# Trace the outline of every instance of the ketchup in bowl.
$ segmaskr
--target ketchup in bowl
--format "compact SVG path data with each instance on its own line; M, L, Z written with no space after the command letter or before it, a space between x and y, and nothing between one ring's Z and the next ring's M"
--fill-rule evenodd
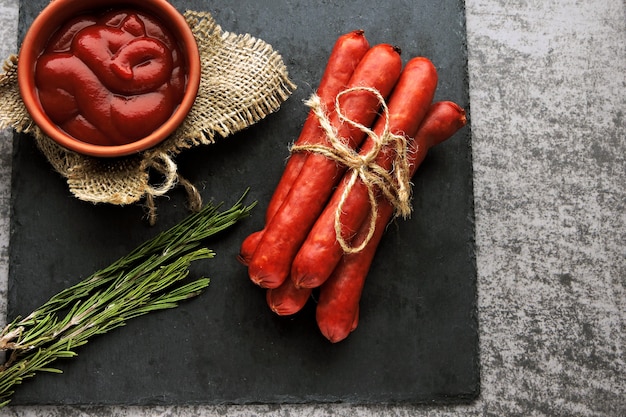
M129 155L152 148L170 136L184 121L195 102L201 79L201 67L200 56L195 36L184 16L166 0L52 0L33 21L23 40L19 53L18 80L20 95L31 118L44 134L67 150L90 156L111 158Z
M185 91L186 71L180 48L171 33L156 18L131 8L98 14L86 14L68 21L56 32L37 61L35 69L35 84L42 107L52 121L68 134L79 140L98 145L121 145L133 142L150 134L165 122L179 105Z

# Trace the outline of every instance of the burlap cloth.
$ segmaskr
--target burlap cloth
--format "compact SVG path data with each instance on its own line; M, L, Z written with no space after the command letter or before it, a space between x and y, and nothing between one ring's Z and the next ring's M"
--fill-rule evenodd
M182 150L213 143L217 135L226 137L257 122L278 109L296 87L290 80L281 56L268 44L247 34L242 35L224 32L208 12L187 11L184 15L197 41L202 63L202 75L197 98L186 119L176 132L156 147L132 156L113 159L89 157L62 148L44 134L32 121L21 99L17 82L17 57L11 56L4 65L4 73L0 75L0 128L14 128L17 132L30 133L35 139L38 147L52 165L66 180L72 195L87 202L126 205L144 200L150 222L154 223L156 214L155 197L162 196L178 185L183 186L188 193L191 210L197 209L202 203L197 189L178 173L175 158ZM163 180L157 185L150 183L155 175Z

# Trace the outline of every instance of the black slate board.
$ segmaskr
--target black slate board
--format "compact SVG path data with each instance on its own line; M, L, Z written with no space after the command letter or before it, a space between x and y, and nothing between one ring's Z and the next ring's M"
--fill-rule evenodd
M281 173L289 143L296 138L307 111L301 102L315 90L333 43L340 34L363 28L371 44L387 42L402 47L404 60L417 55L429 56L439 69L440 83L436 99L454 100L469 111L464 4L461 0L417 1L306 2L302 1L238 2L216 1L173 1L179 9L208 10L225 30L253 35L268 42L281 53L298 88L281 110L244 132L182 155L178 160L182 174L200 186L204 199L231 204L250 186L249 200L260 202L252 217L208 244L218 252L216 259L194 265L192 276L209 275L213 280L206 293L176 309L141 317L79 349L79 357L58 364L64 375L41 374L18 387L12 404L183 404L340 402L363 403L453 403L473 401L479 393L479 378L470 125L445 143L432 150L415 178L414 216L390 228L381 245L363 295L359 328L346 340L333 346L316 331L313 303L292 319L274 316L265 305L264 293L249 282L245 270L235 259L240 243L248 234L262 227L264 210ZM9 293L9 317L27 314L55 293L85 277L186 216L184 196L178 191L158 201L159 223L152 228L145 225L141 206L117 207L84 203L70 196L63 179L54 173L28 136L16 135L13 163ZM21 1L20 37L47 0Z

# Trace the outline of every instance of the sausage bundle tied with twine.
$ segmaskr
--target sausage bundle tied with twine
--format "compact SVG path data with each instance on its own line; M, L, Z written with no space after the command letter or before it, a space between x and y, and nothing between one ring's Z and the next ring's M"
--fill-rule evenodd
M366 87L355 87L343 91L337 95L335 102L336 113L341 121L356 127L372 139L374 145L366 152L360 152L351 148L344 139L338 136L318 96L314 94L304 103L310 107L316 116L331 146L316 144L293 145L290 152L316 152L348 168L348 182L343 192L335 214L335 233L338 242L345 253L357 253L364 249L374 234L378 209L377 196L378 191L390 202L395 209L396 216L408 217L412 211L410 203L411 197L410 169L407 154L409 150L409 140L406 136L392 133L389 127L389 112L385 100L377 90ZM341 219L343 205L358 180L363 182L367 190L370 206L370 222L367 237L355 248L343 237ZM365 91L372 94L379 100L385 124L381 134L377 134L371 129L350 119L344 114L340 104L341 97L355 91ZM376 159L380 152L388 147L394 150L394 156L391 170L386 169L377 164Z
M187 191L190 209L196 211L203 203L196 187L179 174L175 158L183 150L214 143L216 136L227 137L250 126L276 111L295 89L281 56L267 43L249 35L224 32L208 12L187 11L184 15L196 39L201 58L202 74L197 98L185 121L170 137L152 149L123 158L109 159L81 155L61 147L43 133L32 121L21 99L17 82L17 67L19 63L16 56L9 57L4 66L4 73L0 75L0 128L13 128L18 132L33 135L38 147L56 171L65 178L72 194L77 198L87 202L126 205L145 200L149 222L153 224L156 220L156 197L163 196L179 184ZM160 184L151 184L151 172L163 178Z

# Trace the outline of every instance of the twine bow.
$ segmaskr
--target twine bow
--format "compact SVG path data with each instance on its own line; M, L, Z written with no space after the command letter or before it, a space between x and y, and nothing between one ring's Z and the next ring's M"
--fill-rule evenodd
M154 170L155 173L160 174L163 178L162 182L157 186L147 183L145 197L146 201L145 205L147 212L147 218L150 225L156 224L156 206L154 198L166 195L176 184L182 185L187 193L187 201L189 208L192 212L196 212L200 210L202 206L202 198L198 189L178 172L177 166L172 156L164 152L156 151L150 158L146 158L144 167L148 170Z
M362 153L350 147L345 139L340 137L332 125L319 97L315 93L305 103L314 112L331 146L320 144L293 145L291 152L308 151L321 154L347 167L350 172L350 177L345 187L335 214L334 226L337 240L345 253L356 253L362 251L372 238L375 230L378 211L377 190L394 206L396 216L408 217L411 212L410 200L411 196L410 171L407 155L409 151L408 138L403 135L391 133L389 125L389 111L384 98L376 89L365 87L355 87L343 91L337 95L335 102L335 110L341 122L349 124L366 134L373 142L372 148L367 152ZM367 237L356 247L352 247L342 234L341 214L345 201L359 179L366 187L370 204L370 222ZM340 104L340 97L355 91L365 91L374 95L379 101L385 122L383 131L379 134L346 116ZM394 153L391 171L389 171L380 166L375 159L385 147L390 147Z

